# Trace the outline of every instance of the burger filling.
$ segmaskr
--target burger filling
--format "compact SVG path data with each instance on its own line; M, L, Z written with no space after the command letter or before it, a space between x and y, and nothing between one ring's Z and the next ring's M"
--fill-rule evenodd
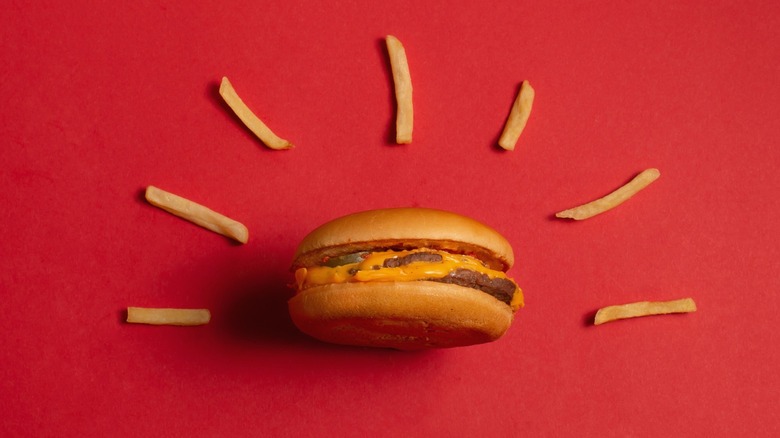
M298 269L295 274L299 290L332 283L361 282L403 281L426 280L454 284L479 290L488 294L511 306L515 310L523 306L523 295L518 286L501 271L491 269L484 263L475 257L429 249L417 249L398 251L358 252L341 256L323 259L319 266Z

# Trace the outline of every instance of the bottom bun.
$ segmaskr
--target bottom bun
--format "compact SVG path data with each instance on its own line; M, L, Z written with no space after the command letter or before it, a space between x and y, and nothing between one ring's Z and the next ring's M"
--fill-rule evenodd
M313 337L327 342L350 345L392 348L403 350L464 346L494 341L504 334L512 323L513 313L510 307L488 294L461 286L429 281L412 281L408 282L343 283L314 287L300 292L289 301L289 311L295 325L303 332Z

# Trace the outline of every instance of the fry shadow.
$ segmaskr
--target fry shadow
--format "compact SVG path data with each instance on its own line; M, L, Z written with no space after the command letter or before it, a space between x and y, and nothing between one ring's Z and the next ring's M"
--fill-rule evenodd
M143 187L139 187L135 194L135 198L136 202L142 205L148 205L148 203L145 196L147 187L145 186Z
M595 317L597 310L593 310L584 314L581 321L583 326L586 327L590 327L594 325Z

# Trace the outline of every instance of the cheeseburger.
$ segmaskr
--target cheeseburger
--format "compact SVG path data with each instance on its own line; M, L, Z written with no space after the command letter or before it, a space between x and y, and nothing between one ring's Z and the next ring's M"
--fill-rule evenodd
M419 208L395 208L360 212L332 220L309 233L297 248L292 266L295 276L296 294L289 300L289 309L293 322L303 332L317 339L339 344L393 348L405 350L461 346L495 341L507 331L518 308L523 307L523 295L517 284L505 274L514 261L512 248L506 239L493 229L475 220L451 212Z

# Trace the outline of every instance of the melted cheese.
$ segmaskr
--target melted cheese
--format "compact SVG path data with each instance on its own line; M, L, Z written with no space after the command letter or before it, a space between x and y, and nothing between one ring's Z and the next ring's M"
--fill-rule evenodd
M447 252L427 249L401 251L381 251L367 254L361 261L334 267L320 266L305 268L299 268L295 273L296 282L300 290L310 287L334 283L357 282L371 282L408 281L444 278L457 269L466 269L484 274L491 278L498 278L509 279L504 272L491 269L486 266L476 258L465 255L452 254ZM400 267L383 267L385 259L405 257L416 252L439 254L443 260L439 262L416 261ZM515 309L523 306L523 295L518 287L509 306Z

